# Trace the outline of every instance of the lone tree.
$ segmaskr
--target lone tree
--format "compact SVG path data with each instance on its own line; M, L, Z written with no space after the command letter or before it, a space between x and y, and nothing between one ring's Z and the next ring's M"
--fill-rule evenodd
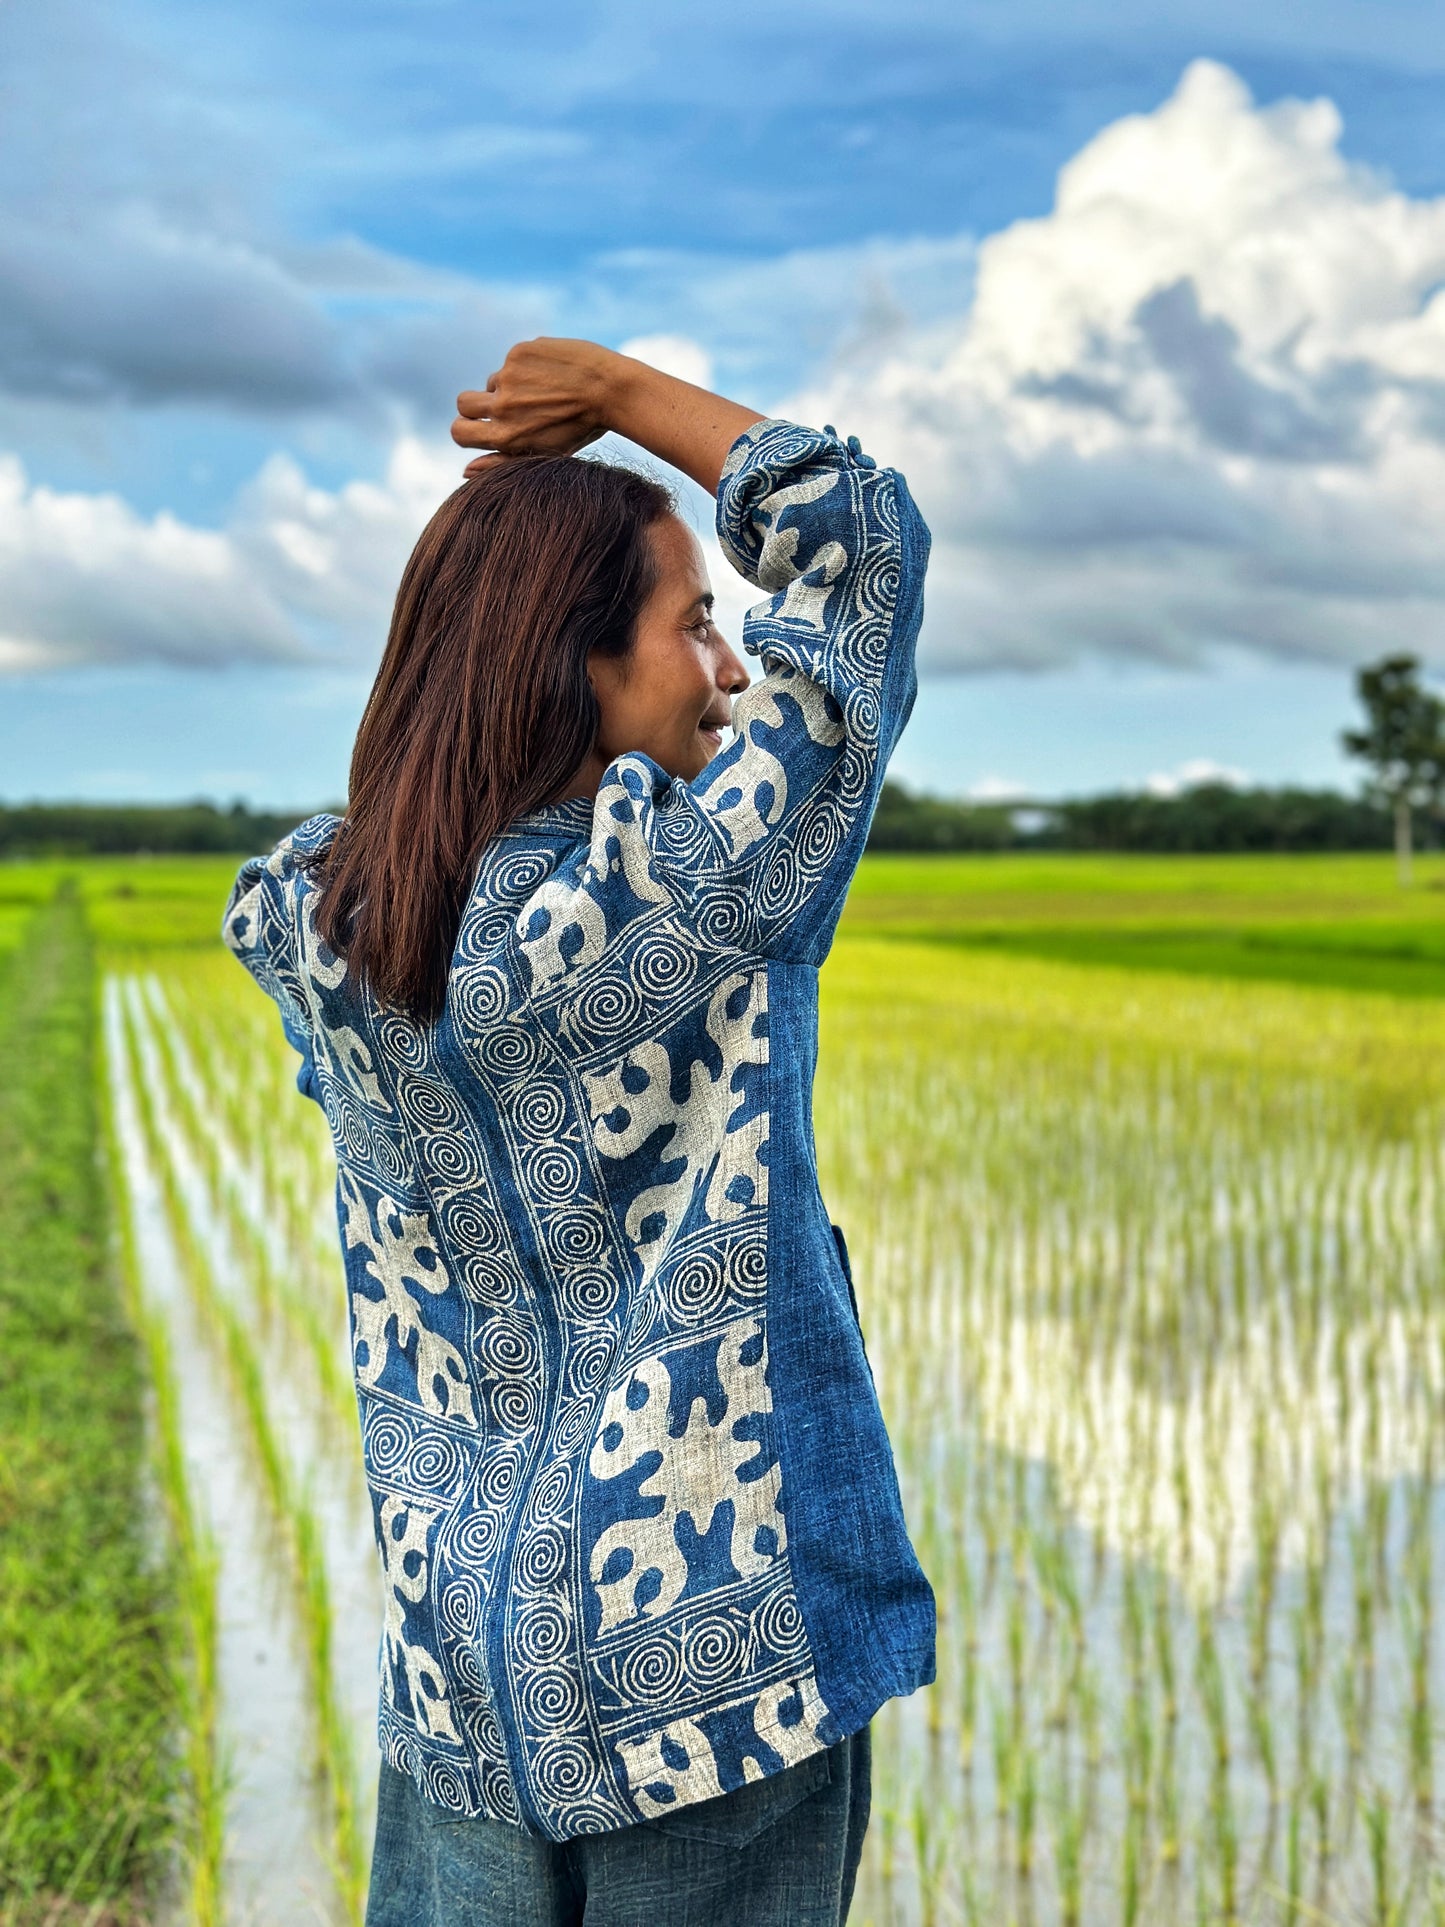
M1370 765L1369 792L1393 812L1399 881L1403 887L1411 882L1412 810L1437 805L1445 788L1445 702L1424 688L1419 679L1420 663L1417 657L1406 654L1387 658L1358 670L1355 687L1368 716L1365 729L1342 732L1344 750Z

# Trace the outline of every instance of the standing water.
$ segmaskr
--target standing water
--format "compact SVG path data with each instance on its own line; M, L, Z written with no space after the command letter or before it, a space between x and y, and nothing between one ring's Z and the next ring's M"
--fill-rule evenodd
M278 1290L285 1253L267 1249L259 1210L255 1143L236 1143L205 1091L158 980L112 977L105 991L105 1037L117 1143L143 1310L159 1316L169 1339L190 1503L215 1552L219 1778L224 1827L220 1917L238 1927L339 1923L359 1919L375 1776L376 1653L383 1600L352 1410L348 1434L308 1342L324 1330L334 1349L332 1384L348 1372L339 1259L328 1277L304 1276L300 1262ZM301 1316L309 1341L298 1347L284 1300L308 1291L319 1295Z

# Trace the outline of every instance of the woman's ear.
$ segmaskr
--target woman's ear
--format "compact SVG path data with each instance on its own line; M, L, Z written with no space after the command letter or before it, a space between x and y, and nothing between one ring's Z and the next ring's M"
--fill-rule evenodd
M630 651L620 654L614 654L595 649L588 652L586 660L586 671L589 683L599 703L605 703L612 694L619 690L627 683L630 664Z

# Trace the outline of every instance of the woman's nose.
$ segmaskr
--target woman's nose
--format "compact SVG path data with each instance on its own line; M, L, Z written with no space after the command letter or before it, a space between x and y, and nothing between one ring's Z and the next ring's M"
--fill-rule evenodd
M750 676L742 659L730 647L726 645L723 657L719 664L717 679L719 687L730 695L740 694L750 686Z

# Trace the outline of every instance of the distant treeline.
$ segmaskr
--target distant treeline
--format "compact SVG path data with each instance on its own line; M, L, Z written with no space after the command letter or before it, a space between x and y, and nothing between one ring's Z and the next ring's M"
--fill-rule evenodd
M1238 788L1223 784L1199 784L1170 797L1127 791L1049 803L968 803L915 794L899 783L886 780L868 842L872 851L1107 850L1184 853L1386 849L1393 843L1389 813L1366 801L1329 790ZM200 802L174 806L35 804L0 808L0 858L99 854L252 853L268 849L308 812L257 813L237 803L225 810Z
M974 804L912 794L898 782L885 781L867 846L872 851L1103 850L1173 853L1364 850L1391 848L1393 831L1390 814L1372 803L1330 790L1243 788L1209 782L1170 796L1125 791L1049 803Z
M223 810L204 802L162 806L67 804L30 804L0 808L0 857L209 853L244 855L268 850L310 812L255 813L239 803Z

